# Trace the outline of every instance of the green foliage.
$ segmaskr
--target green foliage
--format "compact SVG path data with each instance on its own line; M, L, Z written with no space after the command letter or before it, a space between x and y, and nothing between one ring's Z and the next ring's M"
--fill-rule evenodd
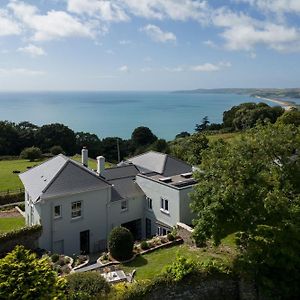
M279 117L284 113L284 109L278 106L272 107L264 103L243 103L237 106L233 106L230 110L223 113L223 124L225 128L230 128L234 130L240 130L252 128L259 122L264 123L275 123L278 117Z
M144 146L149 145L153 143L157 140L157 138L148 127L140 126L142 127L137 127L133 132L131 137L133 144L135 144L137 146Z
M56 155L60 154L64 154L63 148L61 146L57 145L56 145L52 147L51 146L50 152L51 154Z
M180 133L175 136L175 139L189 137L190 135L190 133L186 131L184 131Z
M24 201L24 192L20 192L22 193L10 194L8 194L0 195L0 205L4 205L6 204L20 202Z
M146 250L149 249L149 246L147 241L142 241L140 245L140 246L142 250Z
M265 282L272 281L273 286L281 287L285 285L290 291L294 291L293 285L300 280L295 269L299 266L300 244L300 186L299 182L300 174L300 156L294 153L299 153L300 147L300 129L292 126L269 125L265 126L260 126L243 135L241 139L228 144L223 141L219 141L214 144L204 153L201 167L202 173L197 174L198 183L192 195L192 208L196 214L194 235L198 245L202 245L208 239L212 238L215 243L219 245L221 239L233 232L241 231L246 232L241 240L243 261L255 269L256 279L263 288L270 290L270 284ZM278 244L283 251L278 251ZM286 263L277 263L279 260ZM262 228L269 228L263 231ZM289 240L293 236L293 241ZM294 273L294 277L289 276ZM278 296L280 292L276 290Z
M167 239L170 241L174 241L175 239L174 235L172 233L168 233L167 235Z
M164 153L168 153L169 151L169 147L167 141L164 139L157 139L150 147L151 150Z
M0 260L0 299L53 299L56 297L59 299L65 299L64 293L65 281L63 278L58 278L56 273L52 269L51 265L48 258L37 259L36 255L27 250L22 246L17 246L12 252Z
M30 148L26 148L21 152L20 157L24 159L27 159L32 162L37 159L41 158L42 154L41 150L37 147L28 147Z
M277 121L278 123L287 125L288 124L292 124L296 126L300 126L300 111L295 109L289 111L287 111L277 119Z
M175 282L179 282L180 281L185 277L195 271L196 267L195 263L192 260L177 254L176 259L173 263L165 267L163 271L163 276L164 276L170 280Z
M83 273L76 273L70 274L67 278L67 289L69 298L78 300L81 299L83 300L88 299L98 299L106 295L110 292L110 285L99 272L85 272Z
M202 119L202 123L200 124L196 124L195 129L196 132L201 132L206 130L210 122L209 123L208 116L206 116Z
M7 232L8 233L0 234L0 244L10 240L16 239L37 233L41 233L42 231L42 226L40 225L36 225L28 227L23 227L23 228Z
M133 253L133 246L134 242L133 237L130 231L126 228L119 226L121 227L116 227L110 232L109 239L109 245L108 245L110 253L115 259L120 260L126 260L132 257Z
M54 264L55 263L59 260L59 255L55 253L51 256L51 259Z

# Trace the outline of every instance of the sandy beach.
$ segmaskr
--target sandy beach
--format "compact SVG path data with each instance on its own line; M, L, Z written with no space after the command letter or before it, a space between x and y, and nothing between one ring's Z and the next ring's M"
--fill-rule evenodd
M296 105L295 105L291 102L286 101L277 99L263 97L259 96L255 96L255 98L261 99L275 103L276 103L280 105L286 110L291 110L292 108L296 108Z

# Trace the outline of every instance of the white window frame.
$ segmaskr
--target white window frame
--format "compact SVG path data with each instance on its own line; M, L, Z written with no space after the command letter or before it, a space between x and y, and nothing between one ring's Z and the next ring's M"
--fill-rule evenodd
M75 201L71 203L71 219L75 219L83 217L82 216L82 201ZM75 208L72 207L75 206Z
M147 206L148 210L151 210L152 212L153 208L153 203L152 198L148 197L146 197L147 202Z
M54 215L54 219L56 219L61 218L62 214L61 215L62 207L61 205L56 205L55 204L53 213ZM55 209L57 208L55 207L59 207L59 215L56 215Z
M164 213L169 214L169 200L165 198L161 197L161 206L160 210Z
M127 211L128 209L128 201L126 200L122 200L121 203L121 211Z

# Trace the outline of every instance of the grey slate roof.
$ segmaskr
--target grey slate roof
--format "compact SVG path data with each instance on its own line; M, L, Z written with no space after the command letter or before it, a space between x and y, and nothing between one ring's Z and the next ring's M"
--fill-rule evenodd
M137 166L141 173L145 174L146 173L154 172L166 176L170 176L193 171L192 170L192 166L178 159L174 158L169 155L153 151L150 151L143 154L128 159L128 162L133 164Z
M33 201L37 201L42 195L46 197L69 193L79 192L79 191L102 188L110 184L100 177L97 174L71 159L61 154L19 175L20 178L25 188L29 193Z
M112 197L111 201L117 201L123 199L132 198L142 196L144 196L144 193L135 181L135 177L128 177L126 178L117 179L113 180L110 180L109 183L113 185L112 192Z
M122 166L105 169L102 175L106 180L118 179L120 178L131 177L135 177L139 172L139 171L136 166L132 165L124 165Z

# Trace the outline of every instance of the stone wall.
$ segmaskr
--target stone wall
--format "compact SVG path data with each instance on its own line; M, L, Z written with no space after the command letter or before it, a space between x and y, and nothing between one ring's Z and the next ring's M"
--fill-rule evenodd
M192 236L193 232L193 229L189 226L183 223L178 222L177 225L177 234L182 238L185 243L191 246L194 246L195 244L195 242Z
M154 287L150 293L144 297L144 299L153 300L159 300L163 299L166 300L170 299L175 300L182 300L180 299L188 300L192 299L207 300L253 300L257 299L255 287L252 283L245 283L245 282L241 285L239 280L231 279L219 278L221 279L210 279L199 281L194 282L190 282L190 281L176 285L165 286L160 286Z

